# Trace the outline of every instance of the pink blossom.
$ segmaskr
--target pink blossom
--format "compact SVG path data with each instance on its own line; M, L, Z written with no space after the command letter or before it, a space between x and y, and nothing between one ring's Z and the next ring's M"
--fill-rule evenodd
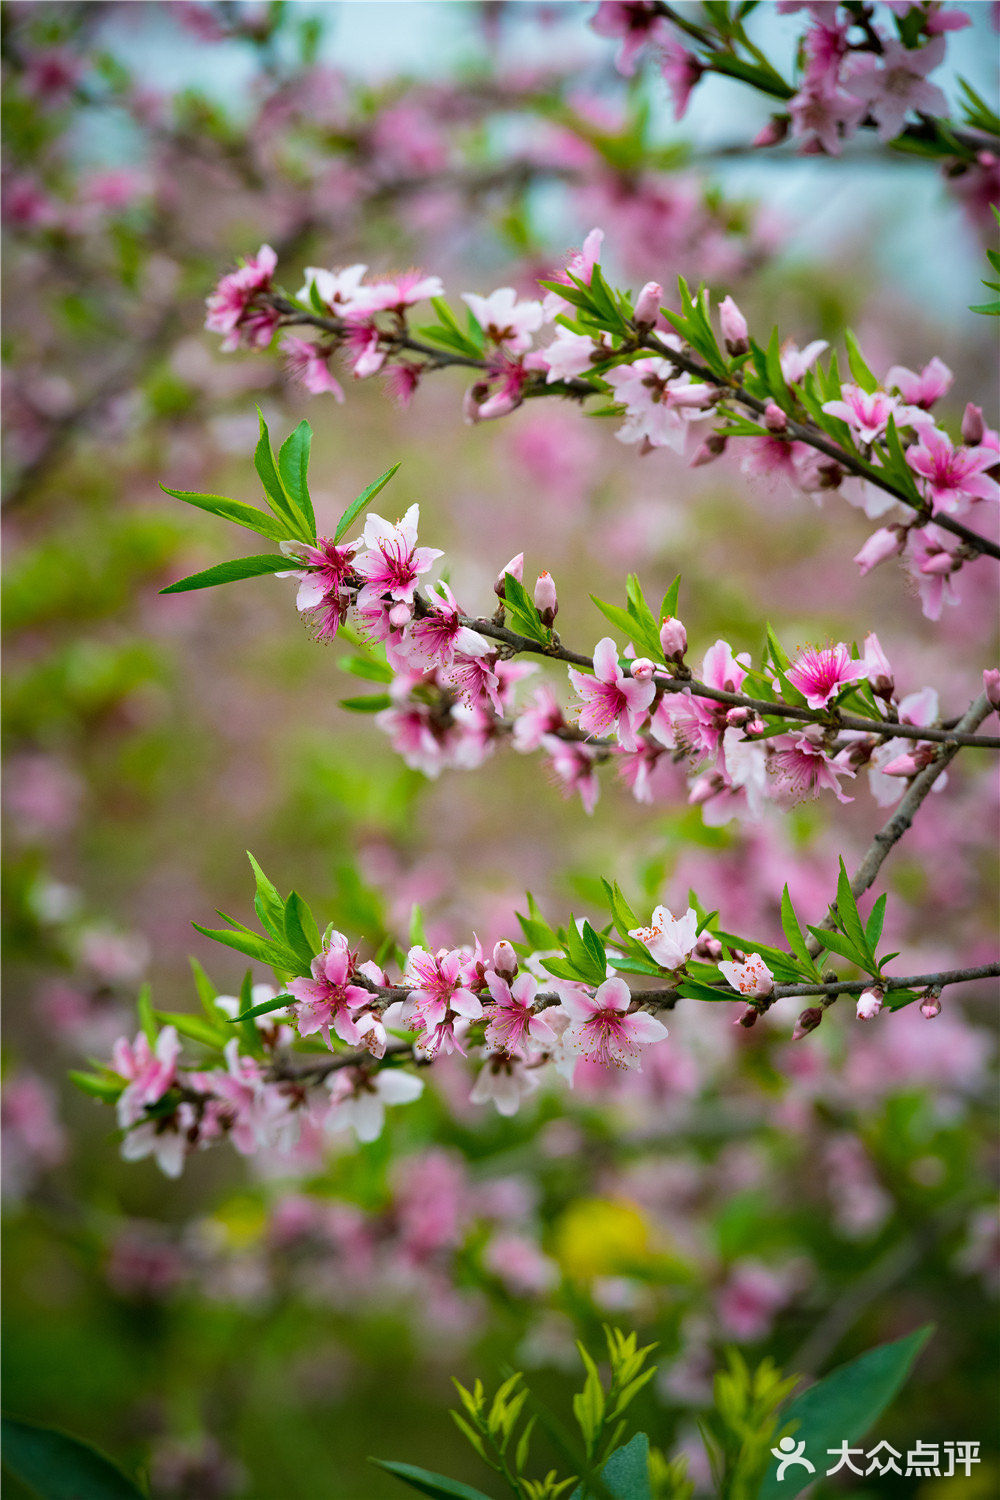
M282 350L286 359L286 367L293 378L297 380L312 394L332 393L339 404L344 402L344 393L338 381L329 370L328 361L330 351L325 351L314 342L286 334L282 341Z
M663 1040L669 1033L661 1021L643 1011L629 1012L631 997L627 984L618 977L604 981L592 997L568 987L560 987L562 1010L571 1020L562 1035L563 1044L569 1051L606 1066L641 1070L641 1048Z
M719 1317L727 1337L745 1341L754 1341L762 1338L770 1330L776 1312L788 1301L790 1290L789 1277L777 1274L759 1262L745 1261L738 1265L720 1291L717 1305Z
M459 606L447 584L442 583L427 591L428 614L414 621L409 630L405 653L414 664L425 669L451 667L457 654L462 657L485 657L495 650L493 644L477 632L461 623Z
M472 709L487 710L491 709L502 718L504 709L496 666L496 657L492 655L465 656L457 655L450 667L441 671L441 679Z
M361 290L358 295L357 310L368 314L381 311L387 311L402 314L408 307L444 294L444 285L438 276L425 276L419 269L404 273L392 280L381 281Z
M484 297L474 294L463 294L463 298L487 336L496 346L505 348L512 353L520 353L530 348L533 334L543 325L543 305L537 301L519 301L515 289L505 286Z
M864 116L864 105L829 82L823 82L816 84L808 83L791 98L788 105L794 136L804 139L805 150L812 148L832 156L839 156L843 139L851 135Z
M935 511L958 513L965 511L972 500L1000 500L1000 486L985 473L997 464L997 453L985 445L972 448L954 446L946 434L930 425L920 428L919 442L906 449L906 459L912 469L925 480L925 492L932 501Z
M359 605L386 594L392 599L412 605L418 578L429 570L436 559L443 555L440 550L417 546L417 528L419 520L419 507L415 504L410 507L402 519L394 525L373 513L368 514L362 539L355 545L367 548L354 558L354 570L366 581L358 596Z
M679 694L665 694L655 711L651 724L652 734L667 748L681 748L693 754L704 753L715 755L728 728L727 717L728 705L710 699L698 697L686 690ZM721 691L739 694L746 677L746 671L734 655L728 643L720 639L707 651L703 660L701 679L705 685Z
M557 381L571 379L590 370L595 356L601 352L590 335L577 333L560 325L552 342L535 356L540 367L546 369L546 383L551 384Z
M303 569L290 571L276 576L296 578L300 581L295 604L299 612L308 617L318 640L333 639L352 599L345 586L353 574L353 547L342 548L328 538L319 538L315 545L288 540L280 544L282 552L308 565Z
M591 282L595 265L599 262L605 232L599 228L594 228L588 233L581 250L572 252L568 258L565 270L558 271L550 278L568 286L572 285L570 275L589 286ZM545 318L551 319L561 312L573 316L575 308L556 292L549 290L542 303Z
M959 544L956 538L931 523L926 527L910 530L907 534L907 547L904 558L908 569L917 582L924 615L933 622L940 618L944 604L954 605L959 602L959 595L952 579L961 567L961 559L954 554Z
M785 379L790 384L795 384L801 381L806 373L815 363L818 358L829 346L826 340L813 340L801 350L793 340L786 340L781 347L780 356L781 369Z
M493 1103L501 1116L510 1117L516 1113L524 1099L538 1088L540 1080L538 1071L529 1071L525 1066L524 1059L505 1050L488 1055L469 1096L470 1103L476 1104ZM554 1044L555 1036L550 1032Z
M638 682L624 673L619 663L617 649L613 640L605 636L594 649L594 677L569 667L569 677L582 702L578 715L579 726L589 734L606 735L613 731L625 749L634 751L637 747L636 733L646 719L649 706L656 694L653 682Z
M894 686L894 675L892 667L875 633L870 631L864 638L863 662L866 677L874 693L881 698L891 698Z
M275 1149L282 1152L292 1148L298 1135L299 1119L292 1106L292 1099L277 1086L266 1081L260 1063L254 1058L239 1053L239 1038L232 1037L223 1050L227 1069L194 1074L192 1080L197 1087L214 1096L225 1107L231 1138L236 1149L243 1155L250 1155L261 1149Z
M897 429L913 421L917 414L902 404L898 397L888 395L883 391L866 392L858 385L846 384L841 387L841 399L823 402L822 410L844 421L862 444L871 444L886 431L890 417L894 419Z
M377 325L372 318L348 323L345 339L347 350L352 363L353 373L356 379L368 378L381 371L389 351L380 344L381 335Z
M86 70L85 62L65 48L52 47L29 54L23 73L23 83L27 93L47 106L58 107L70 101Z
M555 1044L555 1036L546 1020L540 1015L534 1013L534 1004L538 986L535 978L526 972L509 983L497 973L487 972L486 982L494 1002L486 1011L489 1022L485 1035L486 1045L496 1051L512 1054L521 1052L530 1041L548 1050Z
M646 442L653 447L668 446L682 454L686 444L689 423L707 415L706 408L713 405L718 394L714 387L695 381L687 374L679 375L668 359L645 358L606 371L603 378L614 390L614 399L626 405L625 423L615 436L624 443Z
M423 1080L413 1073L399 1068L383 1067L372 1073L365 1068L344 1070L330 1078L331 1105L323 1120L324 1131L351 1128L359 1142L368 1143L378 1139L384 1127L385 1106L413 1102L423 1093Z
M867 675L864 663L853 660L848 646L841 643L825 648L809 647L803 650L786 672L789 682L805 696L808 707L816 709L825 707L842 688L865 679Z
M408 955L403 981L412 986L408 999L404 1002L403 1017L405 1022L418 1021L423 1032L419 1045L426 1050L436 1050L445 1039L444 1031L452 1025L456 1016L471 1020L479 1020L483 1013L481 1001L466 987L465 962L462 951L441 949L434 955L419 947L412 947Z
M132 1126L124 1135L121 1146L121 1156L126 1161L133 1162L153 1156L162 1172L170 1178L180 1177L189 1150L198 1131L198 1120L193 1106L185 1101L180 1104L174 1113Z
M934 356L924 368L918 373L897 365L890 368L885 378L886 388L896 388L905 403L925 409L931 406L949 391L954 381L954 375L939 357Z
M893 762L912 753L916 745L922 752L931 749L930 743L897 737L883 742L876 747L869 763L869 780L871 793L880 807L888 806L898 800L904 789L895 778L900 774L899 770L891 770ZM939 719L939 699L935 689L928 687L903 697L897 706L898 722L916 727L935 725ZM947 783L947 774L938 777L935 789L939 790ZM915 762L911 769L902 771L902 775L912 775L917 768Z
M657 41L656 54L661 73L672 96L674 119L679 122L686 112L692 91L700 80L705 70L697 56L684 47L673 36L667 35Z
M253 313L249 310L257 296L270 289L272 276L277 264L277 254L269 245L263 244L256 256L247 257L238 269L221 278L214 293L207 299L208 311L205 324L207 330L225 335L222 347L227 351L237 349L243 334L252 348L269 342L279 316L273 309L260 309Z
M311 967L312 979L295 978L289 981L287 989L297 1002L294 1012L300 1035L305 1036L320 1033L329 1048L333 1046L330 1036L331 1027L341 1040L355 1046L360 1042L361 1034L352 1014L371 1000L368 990L349 982L354 971L356 958L349 948L346 937L338 932L332 932L322 952L313 959Z
M551 736L566 723L561 708L550 687L543 685L535 690L530 705L522 710L515 719L512 732L513 747L520 753L529 753L538 749L546 735Z
M908 113L912 111L947 118L949 111L947 98L939 87L926 81L926 74L943 61L945 47L944 38L940 36L918 49L907 48L898 40L886 40L879 55L864 53L856 57L844 85L851 94L861 100L876 120L878 137L884 143L894 139L903 131Z
M368 289L362 287L362 281L367 268L365 264L357 264L335 271L306 266L304 283L298 294L298 299L312 306L313 293L328 311L335 316L345 316L360 308L364 310L364 300Z
M116 1107L119 1126L125 1129L139 1121L148 1106L157 1103L170 1089L176 1078L176 1065L180 1050L178 1035L175 1026L166 1026L158 1035L153 1047L144 1032L140 1032L131 1047L126 1038L121 1038L114 1044L111 1061L113 1069L128 1081L118 1100Z
M727 295L719 304L720 325L727 351L732 355L744 353L749 349L749 337L746 319L731 296Z
M626 76L634 74L639 52L651 41L661 41L670 36L663 19L647 0L602 0L590 22L594 31L601 36L623 39L615 64L617 71Z
M793 799L815 794L824 789L833 791L838 801L844 803L852 801L840 788L838 777L845 776L853 777L856 773L840 757L850 752L843 752L835 758L830 758L821 743L807 731L799 735L793 733L776 737L771 742L770 769Z
M600 794L600 784L596 771L595 760L596 750L585 744L568 742L546 733L542 738L541 745L549 754L551 767L563 790L565 797L577 792L588 815L592 814Z
M689 907L683 917L675 918L665 906L659 906L652 911L651 926L628 931L630 936L646 946L651 956L658 965L667 970L675 970L684 965L696 946L698 920L696 911Z
M750 953L744 962L723 961L718 964L719 970L734 989L747 998L762 998L771 994L773 987L773 975L759 954Z

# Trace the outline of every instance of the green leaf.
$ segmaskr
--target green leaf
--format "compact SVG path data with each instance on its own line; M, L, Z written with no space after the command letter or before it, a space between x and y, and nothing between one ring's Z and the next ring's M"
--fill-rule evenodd
M115 1102L123 1090L124 1084L122 1080L105 1077L99 1074L70 1069L68 1076L71 1082L82 1091L107 1103Z
M856 383L863 391L870 394L878 389L878 381L864 360L856 339L852 331L848 329L845 332L845 341L850 369Z
M916 1358L934 1329L930 1324L893 1343L882 1345L839 1367L788 1403L779 1416L782 1424L798 1423L794 1435L797 1443L805 1441L805 1456L823 1473L828 1447L838 1451L842 1442L852 1443L867 1433L903 1386ZM792 1466L778 1484L776 1463L771 1466L760 1491L759 1500L789 1500L815 1480L802 1467Z
M607 976L607 962L605 946L603 942L589 922L584 921L582 931L583 940L593 964L595 974L599 972L601 976L601 983Z
M867 970L869 966L866 956L843 934L823 928L810 926L809 931L826 949L843 957L863 970Z
M197 1014L178 1012L157 1011L156 1015L161 1024L174 1026L179 1033L201 1044L217 1050L223 1045L227 1037L222 1025Z
M878 943L881 937L887 901L887 893L883 893L876 901L866 924L865 933L868 947L873 956L876 952Z
M10 1474L34 1491L43 1500L143 1500L142 1490L105 1456L89 1445L56 1430L5 1417L0 1425L3 1449L3 1464Z
M320 951L322 943L317 925L308 907L296 891L291 891L284 908L284 938L288 945L306 966L310 967L313 959Z
M549 641L549 633L542 623L536 606L522 583L510 573L504 575L504 605L519 631L534 641L545 644Z
M861 953L870 959L875 956L870 953L864 928L843 859L841 857L837 891L836 914L840 928Z
M649 1443L646 1433L638 1433L626 1444L611 1454L604 1466L601 1475L605 1487L616 1500L651 1500L651 1490L648 1471ZM569 1500L581 1500L593 1491L580 1485L573 1492Z
M280 971L298 974L303 970L297 955L286 947L250 932L224 929L214 930L192 923L196 930L213 940L231 948L240 953L276 968Z
M807 948L806 941L792 903L787 884L783 891L781 902L781 922L790 949L812 975L816 973L816 965Z
M371 1459L370 1461L418 1491L437 1500L491 1500L483 1492L466 1484L406 1463Z
M259 406L257 410L260 426L259 437L254 456L254 465L263 486L268 504L276 516L288 523L294 535L305 540L312 540L311 536L305 537L305 522L288 496L283 485L277 468L268 430Z
M767 382L770 392L776 403L787 411L790 405L790 393L781 366L781 345L778 327L774 326L765 355L765 366Z
M339 519L334 535L334 542L339 542L357 517L391 480L400 467L400 463L396 463L365 489L361 493L347 508Z
M255 908L261 924L268 933L279 942L283 942L285 933L285 904L276 888L263 871L252 854L246 850L254 875L256 883Z
M160 594L172 594L212 587L238 580L288 570L290 566L290 559L279 555L254 555L223 563L178 581L160 590Z
M294 997L287 993L282 993L247 1009L241 1010L237 1016L232 1018L227 1018L230 1024L234 1025L286 1007L289 1003L294 1003Z
M681 577L679 573L674 579L665 593L661 607L660 615L661 621L667 617L676 618Z
M158 1032L151 1000L151 986L148 982L144 982L141 987L137 999L137 1009L140 1026L151 1046L155 1046Z
M278 518L256 508L226 497L171 489L161 484L160 488L167 494L191 505L245 527L272 540L280 541L295 535L290 527Z
M311 541L316 541L316 522L308 485L307 476L312 438L312 430L308 422L303 420L288 437L280 450L278 460L278 473L285 491L304 520Z
M339 706L347 711L352 712L374 713L389 708L392 704L392 700L389 694L377 694L350 697L338 700Z
M241 1030L243 1048L252 1055L260 1057L263 1053L263 1047L259 1033L252 1017L248 1014L252 1009L252 970L246 969L240 988L238 1020Z

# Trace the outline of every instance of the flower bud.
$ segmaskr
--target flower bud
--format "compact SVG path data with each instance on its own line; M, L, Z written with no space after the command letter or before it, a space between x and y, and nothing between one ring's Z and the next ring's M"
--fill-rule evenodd
M874 1018L882 1008L884 992L880 986L872 986L863 990L857 1001L857 1019L861 1021L868 1021Z
M544 626L551 627L558 611L558 604L556 587L549 571L543 571L537 578L534 590L534 602Z
M631 664L631 675L633 679L642 682L647 682L652 680L655 670L655 664L648 658L641 657L633 660Z
M505 598L505 574L511 574L517 581L522 581L524 556L523 552L513 557L499 573L494 585L494 592L501 601Z
M633 317L635 324L641 328L652 328L657 320L664 295L662 286L658 282L650 281L644 285L637 297Z
M959 565L948 551L943 549L930 555L920 564L920 570L924 575L939 576L949 576Z
M787 430L787 415L775 402L771 401L766 404L764 415L764 425L770 433L781 434Z
M745 726L745 735L750 736L763 734L766 729L766 725L762 718L755 713L747 722Z
M410 623L412 616L412 608L408 603L401 601L392 606L389 612L388 618L391 626L396 629L401 629Z
M690 783L687 801L690 806L700 806L726 788L723 779L717 772L710 771L702 774Z
M752 1028L756 1023L759 1013L756 1007L749 1005L744 1011L737 1020L737 1024L746 1029Z
M726 712L725 719L727 724L731 727L740 728L745 726L752 716L752 710L746 707L736 706L731 708Z
M672 616L667 616L661 623L659 635L661 646L666 660L678 662L682 661L687 648L687 640L686 629L680 620Z
M724 452L726 447L726 438L722 434L710 433L699 446L695 452L690 462L690 467L697 467L704 466L712 462Z
M819 1007L811 1007L802 1011L796 1021L792 1035L792 1040L799 1040L818 1027L823 1018L823 1010Z
M511 944L505 940L501 940L495 946L493 952L493 966L498 975L506 979L515 978L518 971L517 957Z
M695 956L709 962L716 963L723 957L723 951L721 942L707 933L702 933L699 937L694 951Z
M910 751L897 756L882 768L884 774L891 776L908 778L914 776L921 768L915 751Z
M462 408L463 419L467 425L474 425L480 421L480 408L488 394L489 386L484 382L477 382L467 389L463 397Z
M737 356L748 352L750 347L746 320L732 297L727 295L719 305L720 324L726 349L730 355Z
M879 528L869 537L853 560L857 563L863 576L883 561L902 552L906 534L898 527Z
M932 1019L939 1015L941 1011L940 987L934 986L927 990L920 1005L921 1014L927 1019Z
M870 632L865 636L863 659L868 680L874 694L888 701L892 697L894 686L893 670L874 632Z
M984 669L983 676L984 688L989 702L994 709L1000 710L1000 668Z
M761 148L771 147L781 143L787 136L790 124L790 117L786 114L776 114L771 116L768 122L752 141L753 146Z
M971 446L976 446L982 443L985 433L985 424L981 408L969 402L966 406L961 425L961 435L964 442Z

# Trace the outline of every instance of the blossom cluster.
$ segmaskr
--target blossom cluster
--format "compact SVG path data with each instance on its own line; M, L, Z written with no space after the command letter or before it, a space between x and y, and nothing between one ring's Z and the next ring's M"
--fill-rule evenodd
M936 355L918 372L896 364L878 381L852 346L850 379L840 379L834 357L826 370L818 363L828 344L816 339L802 348L789 339L769 356L753 345L743 313L729 295L717 307L721 339L710 328L706 298L690 302L686 318L664 309L661 285L649 282L633 300L608 289L598 263L605 234L596 227L539 299L521 299L512 287L463 295L469 318L467 333L443 301L441 279L415 272L391 280L366 280L363 264L332 271L310 267L296 303L278 296L271 286L275 257L267 246L220 282L209 302L208 328L225 336L225 347L265 343L284 324L307 323L326 331L320 342L284 335L291 370L313 392L344 393L328 362L341 351L358 379L385 371L395 398L408 403L424 374L449 363L475 366L479 372L463 403L468 422L508 416L530 395L610 396L625 418L616 436L644 452L666 447L683 457L699 424L713 424L689 460L695 467L711 462L736 441L746 474L791 483L819 503L832 491L881 523L854 559L863 574L893 556L901 556L920 593L924 613L936 621L944 605L958 603L957 574L969 558L990 547L1000 489L1000 436L968 402L958 441L939 424L931 410L952 387L953 374ZM406 322L409 309L431 297L444 322L414 338ZM553 337L536 344L536 336L551 326Z
M972 25L968 12L935 1L897 0L864 9L827 0L778 0L778 13L807 12L807 24L798 41L795 80L789 84L744 33L741 18L682 23L654 0L602 0L591 23L597 34L621 41L615 66L626 75L633 74L643 53L654 61L672 96L675 120L681 119L700 80L713 71L741 81L785 102L752 143L759 148L773 147L789 136L801 153L837 156L860 129L872 129L883 144L911 133L932 141L974 214L981 218L991 196L995 202L1000 171L996 139L985 133L985 121L971 117L980 133L964 140L945 130L936 143L927 121L949 121L949 103L942 89L928 77L945 62L946 35Z

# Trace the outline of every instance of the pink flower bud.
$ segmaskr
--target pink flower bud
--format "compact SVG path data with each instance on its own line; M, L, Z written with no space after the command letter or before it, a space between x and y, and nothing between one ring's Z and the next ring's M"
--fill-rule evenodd
M389 622L395 629L401 629L408 625L412 617L412 608L407 602L397 602L389 611Z
M725 346L730 355L737 356L748 352L749 346L748 328L745 318L731 296L727 295L719 305L720 322Z
M758 1010L752 1005L747 1007L744 1011L737 1019L737 1024L746 1029L750 1029L755 1025L759 1015Z
M920 1005L921 1014L927 1019L933 1019L941 1013L941 1005L940 992L932 989L927 991Z
M732 727L744 727L748 722L752 716L752 710L746 707L736 706L728 710L725 716L726 724Z
M907 752L894 758L883 767L883 773L890 776L910 778L920 769L915 752Z
M920 570L924 575L941 576L948 576L954 571L958 565L950 553L945 550L941 550L926 557L924 561L920 563Z
M637 326L643 328L650 328L654 326L659 315L659 311L664 295L662 286L658 282L650 281L645 284L637 297L633 317Z
M556 587L553 579L548 571L543 571L537 578L534 590L534 602L544 626L551 627L558 611L558 603Z
M889 527L879 529L869 537L853 560L857 563L862 574L865 575L881 562L901 552L904 544L904 534L901 528Z
M818 1007L811 1007L802 1011L796 1021L792 1035L792 1040L799 1040L818 1027L823 1018L823 1010Z
M690 467L699 467L704 466L712 462L724 452L726 447L726 439L722 434L710 433L696 450L690 462Z
M764 424L768 431L777 434L783 433L787 428L787 415L775 402L768 402L764 414Z
M669 615L662 621L659 634L661 646L666 660L680 662L683 658L687 648L687 640L686 629L680 620Z
M963 417L961 427L961 435L964 442L971 446L976 446L982 443L985 432L985 424L981 408L971 403L967 403Z
M768 148L781 143L786 138L791 120L787 114L774 114L752 142L753 147Z
M865 636L863 659L868 680L874 694L887 700L892 697L894 686L893 670L874 632L870 632Z
M633 679L642 682L652 681L655 669L654 663L648 658L641 657L633 660L631 664L631 675Z
M984 688L989 702L994 709L1000 710L1000 668L984 669L983 676Z
M516 976L518 969L517 957L511 944L507 940L502 940L495 945L493 952L493 965L495 970L501 977L510 979Z
M885 992L878 985L864 989L857 1000L857 1020L868 1021L874 1018L881 1011Z
M499 573L494 585L494 591L498 598L504 600L505 575L510 573L518 582L522 581L524 556L523 552L513 557Z
M699 937L694 951L695 956L709 962L716 963L722 958L723 951L721 941L704 932Z
M477 382L464 393L462 408L463 419L466 424L473 425L480 421L480 408L488 393L489 386L484 382Z
M762 718L755 714L747 722L745 729L745 733L747 736L764 734L766 726Z

